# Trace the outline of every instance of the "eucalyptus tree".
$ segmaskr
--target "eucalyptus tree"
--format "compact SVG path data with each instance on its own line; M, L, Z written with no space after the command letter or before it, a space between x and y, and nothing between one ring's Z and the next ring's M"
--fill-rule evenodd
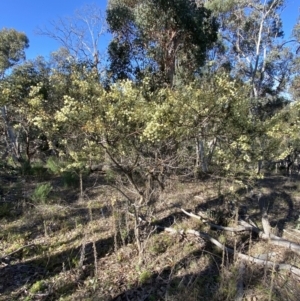
M257 0L246 1L244 0L226 0L226 1L214 0L205 2L205 6L213 10L220 23L220 32L218 48L213 52L211 58L218 67L222 66L230 72L232 76L250 84L252 88L250 96L257 99L268 95L272 96L276 95L285 90L287 84L290 79L290 72L292 55L289 49L282 46L283 38L284 34L282 28L282 23L280 13L286 1L282 0L267 1Z
M286 93L294 73L292 71L294 54L289 44L284 42L284 35L282 27L281 13L285 5L285 0L274 0L270 1L264 0L227 0L223 1L217 0L205 1L205 6L213 11L214 16L218 19L220 25L219 38L213 50L209 52L210 60L209 71L213 74L226 71L231 77L250 87L248 96L248 100L250 104L249 111L253 124L259 125L256 139L252 139L252 149L257 151L256 157L259 159L259 171L262 160L266 159L269 160L272 156L269 145L271 137L266 135L266 121L288 104L289 100Z
M129 77L136 79L149 75L166 84L173 85L178 80L183 81L191 80L195 73L199 72L199 68L205 64L207 51L210 49L217 38L217 32L218 26L216 21L211 15L211 11L201 6L197 6L194 1L184 0L170 0L166 1L160 0L135 0L131 1L123 0L110 0L108 5L107 16L107 20L110 32L113 34L113 39L109 46L110 71L114 79Z
M21 61L25 59L25 49L29 47L29 40L25 34L14 29L4 28L0 30L0 79L3 79L6 71Z
M20 62L25 59L25 49L29 47L29 41L27 37L24 33L16 31L15 29L11 29L3 28L0 32L0 83L2 92L0 97L1 115L1 123L2 131L0 131L4 133L4 139L6 142L6 153L10 153L13 159L17 162L21 160L20 150L18 138L15 133L14 129L10 122L10 115L8 109L9 103L6 96L9 90L5 89L4 84L5 73L14 66Z
M291 90L291 92L295 100L299 101L300 97L300 18L299 18L293 29L293 38L294 38L293 42L295 42L295 57L293 61L293 65L294 77L292 81Z

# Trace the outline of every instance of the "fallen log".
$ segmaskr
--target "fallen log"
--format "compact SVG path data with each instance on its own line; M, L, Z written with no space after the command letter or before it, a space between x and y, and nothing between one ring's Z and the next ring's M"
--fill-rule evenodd
M236 228L231 227L221 226L208 221L209 220L204 220L204 223L208 224L210 227L219 230L221 230L233 232L252 231L253 230L251 224L248 228L248 226L244 226L234 227ZM190 213L181 208L181 211L185 213L187 215L194 218L201 220L205 219L204 217Z
M235 254L237 258L252 263L266 266L270 268L273 268L278 271L288 271L294 275L298 277L300 277L300 269L293 266L289 264L281 264L274 262L253 257L253 256L248 255L238 252L235 253ZM174 234L181 234L179 235L187 234L191 234L201 238L212 243L225 252L229 253L230 254L234 254L234 250L224 245L206 233L190 229L186 230L178 230L168 227L157 226L157 228L161 229L167 232Z
M252 231L258 234L258 236L264 240L268 240L269 243L273 245L280 246L281 246L287 249L291 250L299 255L300 255L300 245L297 244L282 238L278 236L272 234L268 235L264 233L264 232L257 228L252 226L245 221L241 220L239 221L240 225L244 226L248 228L252 228Z
M235 228L231 227L227 227L218 225L212 223L207 220L204 220L204 223L208 224L211 227L218 230L222 230L226 231L237 232L248 231L252 229L247 229L247 228L242 226L240 227ZM202 220L205 218L198 215L196 215L192 213L190 213L181 208L181 211L187 215L194 218L201 220Z
M258 228L251 225L245 221L241 220L239 221L240 227L236 228L220 226L207 221L205 221L207 224L213 228L220 230L235 232L247 231L251 231L257 233L259 237L263 239L264 240L268 240L269 243L273 245L280 246L293 251L294 252L300 255L300 245L297 244L272 234L267 234L262 231ZM197 219L202 220L202 217L199 216L192 213L190 213L185 210L181 208L181 211L185 213L185 214L189 216Z

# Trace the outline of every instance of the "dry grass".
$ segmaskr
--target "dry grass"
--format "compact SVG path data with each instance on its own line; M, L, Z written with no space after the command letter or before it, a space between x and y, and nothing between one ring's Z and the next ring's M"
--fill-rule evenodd
M138 251L134 241L132 216L127 214L122 204L117 209L112 206L112 197L123 198L111 188L101 181L96 186L93 178L93 187L87 189L84 198L78 198L78 191L71 189L67 190L59 185L58 179L53 180L54 191L50 195L50 201L44 204L33 204L19 193L9 206L9 213L1 215L0 233L0 300L150 300L186 301L207 300L237 300L237 283L242 280L243 286L243 300L297 300L300 293L299 282L289 275L246 263L242 275L239 261L217 249L212 245L194 237L173 235L163 232L153 231L153 224L180 229L193 229L208 232L214 237L241 252L255 256L267 253L269 259L278 262L285 262L300 267L299 256L278 247L271 246L245 234L234 235L211 230L205 223L186 217L180 210L181 207L196 213L200 210L209 213L211 218L217 223L235 224L229 208L234 197L238 199L239 205L247 208L247 215L260 226L260 206L268 206L272 228L297 243L299 239L292 229L296 227L300 206L300 186L297 180L292 180L281 177L270 177L259 182L253 191L236 191L234 196L221 191L223 198L218 197L217 184L211 181L184 183L171 181L153 209L151 218L152 226L146 227L144 238L146 242L142 264L138 264ZM20 182L16 183L10 182L9 187L21 187ZM1 203L2 209L6 210L5 204ZM124 221L119 221L120 215Z

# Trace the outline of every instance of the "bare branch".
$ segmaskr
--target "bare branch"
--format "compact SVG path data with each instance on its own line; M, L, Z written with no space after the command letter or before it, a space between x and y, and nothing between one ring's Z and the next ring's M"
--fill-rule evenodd
M98 6L94 4L95 5L87 5L76 11L73 17L69 17L59 18L54 21L50 21L50 28L44 27L43 29L38 27L37 34L47 36L55 40L70 52L71 55L76 59L84 59L92 61L94 65L98 67L101 62L100 55L100 41L104 34L107 33L107 27L104 15Z

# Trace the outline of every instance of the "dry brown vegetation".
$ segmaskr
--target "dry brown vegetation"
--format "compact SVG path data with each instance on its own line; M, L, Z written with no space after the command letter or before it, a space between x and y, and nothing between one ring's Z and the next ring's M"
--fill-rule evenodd
M236 227L237 219L234 213L239 210L239 218L252 221L261 229L261 208L267 208L272 233L299 244L300 238L297 228L300 209L300 190L299 179L295 177L269 176L257 181L253 187L228 194L226 185L220 190L219 184L211 179L198 181L181 181L175 178L167 184L157 203L151 205L151 214L147 213L147 221L140 224L143 244L143 261L139 263L138 252L134 238L134 217L121 194L115 191L103 177L93 174L85 179L85 194L80 198L78 189L63 184L62 178L46 178L53 188L44 202L33 201L31 197L37 183L46 180L29 177L1 176L0 233L0 300L150 300L187 300L299 300L300 290L299 279L289 270L279 271L275 265L284 263L300 269L300 257L295 252L260 239L257 234L246 231L233 232L212 229L210 223L230 227ZM205 239L192 234L189 230L195 230L209 235L234 250L234 254L223 251ZM259 265L240 260L237 253L241 253L272 262L273 266ZM195 219L183 213L181 207L190 213L206 215L207 219ZM163 227L176 230L176 234L165 231Z

